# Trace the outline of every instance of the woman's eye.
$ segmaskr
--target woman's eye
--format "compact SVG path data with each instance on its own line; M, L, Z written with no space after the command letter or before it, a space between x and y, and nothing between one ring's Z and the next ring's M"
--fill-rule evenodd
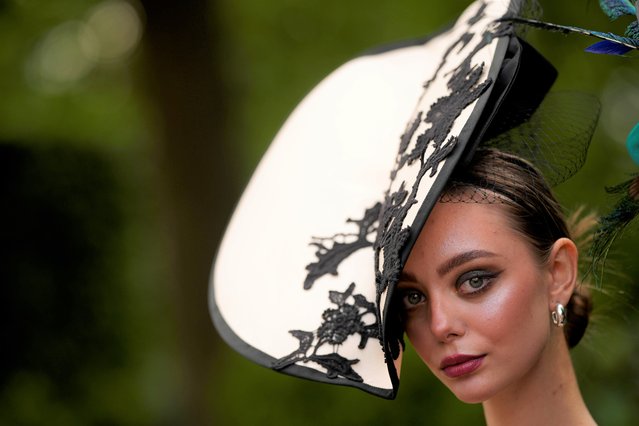
M482 287L484 283L484 279L481 277L476 276L474 277L473 277L468 280L468 284L474 289L478 289Z
M480 293L488 288L496 276L496 274L483 271L473 271L463 275L458 281L457 292L463 294L468 295Z
M411 291L406 291L403 296L403 302L405 306L405 307L409 308L419 304L425 300L424 296L421 292L414 290L409 290Z

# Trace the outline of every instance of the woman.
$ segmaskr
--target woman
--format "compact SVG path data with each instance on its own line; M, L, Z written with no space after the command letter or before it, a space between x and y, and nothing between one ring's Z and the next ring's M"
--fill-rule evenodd
M399 285L405 331L420 357L435 375L462 401L483 404L488 425L563 424L586 425L595 424L581 396L569 353L569 347L577 343L583 334L590 308L588 299L579 292L577 274L578 251L569 235L559 207L543 179L529 164L514 156L491 150L476 153L473 164L453 179L430 215L405 265Z
M535 408L537 415L555 414L569 423L592 421L578 392L561 330L550 326L551 311L560 325L566 317L558 304L571 308L570 297L575 285L577 253L559 216L556 203L527 162L483 148L491 147L531 159L557 183L578 169L555 164L571 164L556 147L587 146L599 110L586 107L586 119L572 120L570 108L558 108L547 121L549 96L541 103L557 75L553 67L519 37L505 17L521 12L523 1L481 0L474 2L451 28L432 38L376 51L350 61L328 77L301 102L277 135L240 200L218 253L210 287L210 310L219 333L234 349L257 363L284 373L323 382L356 387L385 398L394 398L398 391L404 330L434 373L464 401L486 401L486 416L491 423L518 419L506 418L502 408L511 404L510 415L525 414L525 404ZM561 131L553 135L543 126L552 121L561 123ZM534 213L546 222L536 228L537 218L518 214L517 209ZM570 148L567 156L581 165L583 159ZM506 402L508 396L527 398Z

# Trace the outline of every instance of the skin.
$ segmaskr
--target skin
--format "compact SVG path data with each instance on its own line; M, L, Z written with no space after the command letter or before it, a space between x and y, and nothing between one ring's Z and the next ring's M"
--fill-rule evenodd
M415 245L405 266L399 286L405 312L407 336L426 365L461 401L472 403L482 402L488 425L513 424L523 425L554 424L595 425L581 397L562 329L552 325L550 314L559 302L566 306L576 283L578 252L573 242L565 237L556 241L546 263L540 260L527 240L512 227L504 207L499 204L459 203L438 203L434 208ZM480 367L467 374L450 378L441 368L442 359L457 354L482 356Z

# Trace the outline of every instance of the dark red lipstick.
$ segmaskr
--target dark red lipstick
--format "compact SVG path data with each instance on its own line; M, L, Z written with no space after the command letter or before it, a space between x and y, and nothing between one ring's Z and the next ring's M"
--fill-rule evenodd
M469 374L478 369L481 365L485 355L470 355L457 354L450 356L443 359L440 365L440 369L450 378L454 378Z

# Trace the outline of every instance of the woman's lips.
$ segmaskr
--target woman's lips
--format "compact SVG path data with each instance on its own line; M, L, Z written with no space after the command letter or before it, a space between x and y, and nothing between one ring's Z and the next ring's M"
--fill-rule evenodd
M455 354L457 355L450 356L443 359L440 365L440 369L450 378L454 378L469 374L478 369L481 365L485 355L469 355Z

